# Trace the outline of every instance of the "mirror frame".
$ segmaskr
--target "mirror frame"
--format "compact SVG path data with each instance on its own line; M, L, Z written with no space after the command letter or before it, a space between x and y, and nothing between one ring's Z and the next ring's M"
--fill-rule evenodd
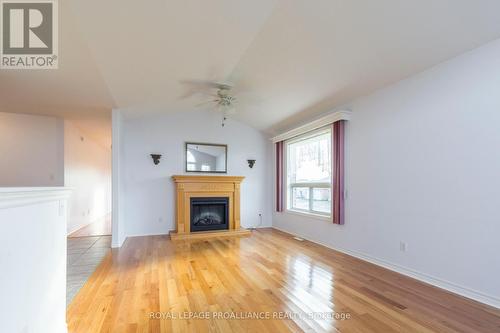
M228 145L224 144L203 143L197 142L185 142L185 156L184 160L185 170L186 173L214 173L227 174L228 164L227 166L228 154ZM188 145L198 145L211 146L224 147L225 149L225 171L198 171L188 170L187 165L187 159Z

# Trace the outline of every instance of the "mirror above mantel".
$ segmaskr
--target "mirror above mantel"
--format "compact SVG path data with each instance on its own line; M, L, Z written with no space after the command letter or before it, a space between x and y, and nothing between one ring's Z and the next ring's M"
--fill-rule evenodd
M199 143L187 142L185 146L185 172L208 173L227 173L227 145L221 144Z

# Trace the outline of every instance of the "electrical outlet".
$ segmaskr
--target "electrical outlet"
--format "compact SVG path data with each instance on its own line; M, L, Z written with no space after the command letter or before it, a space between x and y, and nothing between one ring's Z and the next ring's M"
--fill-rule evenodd
M161 217L159 217L158 220L159 223L162 223L163 222L163 218Z
M400 251L402 252L406 252L407 250L407 243L402 241L400 241Z

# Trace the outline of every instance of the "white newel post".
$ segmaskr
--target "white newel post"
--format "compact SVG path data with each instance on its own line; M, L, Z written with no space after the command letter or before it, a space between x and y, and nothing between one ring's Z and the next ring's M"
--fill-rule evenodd
M68 188L56 187L54 188L0 188L0 332L25 333L67 333L66 320L66 246L67 200L71 192Z

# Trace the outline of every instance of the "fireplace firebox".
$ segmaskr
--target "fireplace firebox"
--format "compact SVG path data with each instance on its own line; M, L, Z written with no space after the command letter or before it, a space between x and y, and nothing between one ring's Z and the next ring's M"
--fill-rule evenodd
M200 231L221 230L225 230L229 229L229 199L226 197L191 197L190 202L191 207L190 211L191 213L191 221L190 228L192 232Z

